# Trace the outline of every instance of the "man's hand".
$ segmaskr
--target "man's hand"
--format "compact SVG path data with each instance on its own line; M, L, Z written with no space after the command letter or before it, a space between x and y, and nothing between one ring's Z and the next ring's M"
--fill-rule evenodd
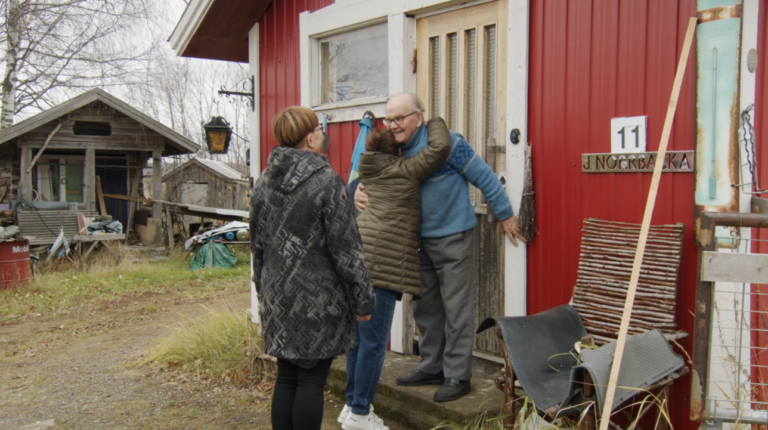
M523 242L527 242L520 231L518 223L518 216L514 216L501 221L500 222L501 230L509 239L513 244L513 245L518 246L517 238Z
M366 188L361 182L356 189L354 200L354 204L358 211L362 212L365 211L366 205L369 200L368 195L362 191Z
M357 321L360 322L366 322L370 321L371 317L370 313L369 315L359 316L356 317Z

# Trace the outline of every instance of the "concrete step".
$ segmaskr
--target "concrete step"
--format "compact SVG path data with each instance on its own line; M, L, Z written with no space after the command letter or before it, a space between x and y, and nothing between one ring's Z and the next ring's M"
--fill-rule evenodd
M131 259L131 261L135 263L154 262L165 261L169 260L169 257L165 256L143 256L145 257L140 257Z
M489 417L500 417L504 394L494 386L493 375L475 372L471 381L473 391L457 401L442 403L433 402L433 395L439 387L434 385L415 387L404 387L396 385L396 377L414 372L419 360L418 356L404 355L388 352L385 361L377 393L373 403L377 414L386 421L391 420L411 430L428 430L449 422L460 424L470 424L478 415L485 414ZM346 359L341 357L335 360L330 373L328 382L331 392L343 400L346 383Z

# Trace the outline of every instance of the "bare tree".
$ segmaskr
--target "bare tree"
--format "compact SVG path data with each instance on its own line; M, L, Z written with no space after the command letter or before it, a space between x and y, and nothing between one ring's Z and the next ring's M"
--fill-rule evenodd
M155 44L147 45L147 39L128 32L147 17L151 3L143 0L1 0L0 5L0 49L5 50L0 67L3 71L0 97L2 104L0 114L0 129L11 125L15 116L28 108L45 109L64 96L96 86L107 86L130 83L141 70L142 61L147 59Z

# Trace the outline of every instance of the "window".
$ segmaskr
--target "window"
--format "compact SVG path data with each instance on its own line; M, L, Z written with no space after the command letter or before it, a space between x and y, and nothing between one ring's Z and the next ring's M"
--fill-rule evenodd
M323 104L349 101L366 98L387 96L389 83L387 23L376 25L343 33L325 38L320 40L320 58L321 62L320 85L321 92L319 102Z
M97 122L79 121L75 121L73 128L73 133L76 135L108 136L110 136L112 131L110 123L106 122Z

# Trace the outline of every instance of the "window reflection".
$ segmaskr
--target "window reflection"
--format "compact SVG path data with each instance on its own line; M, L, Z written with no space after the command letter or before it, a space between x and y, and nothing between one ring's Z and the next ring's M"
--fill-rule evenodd
M388 53L387 24L383 23L333 36L321 40L321 103L334 103L370 97L383 97L388 95Z

